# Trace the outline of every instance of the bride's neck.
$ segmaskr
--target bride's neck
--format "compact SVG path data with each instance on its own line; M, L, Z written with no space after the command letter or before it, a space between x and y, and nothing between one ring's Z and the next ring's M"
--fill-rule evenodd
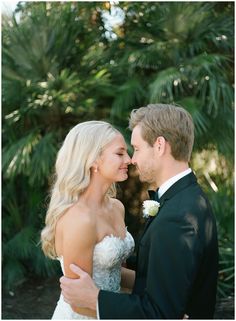
M92 206L95 207L100 207L104 206L107 201L107 192L110 186L110 184L106 184L99 182L95 182L95 180L91 180L90 184L89 185L84 192L80 195L79 199L90 207Z

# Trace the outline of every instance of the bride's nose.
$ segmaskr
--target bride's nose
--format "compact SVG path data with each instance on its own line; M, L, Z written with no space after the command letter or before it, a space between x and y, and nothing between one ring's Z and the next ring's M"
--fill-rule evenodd
M125 160L125 164L129 165L130 163L131 165L131 159L127 153L127 155Z

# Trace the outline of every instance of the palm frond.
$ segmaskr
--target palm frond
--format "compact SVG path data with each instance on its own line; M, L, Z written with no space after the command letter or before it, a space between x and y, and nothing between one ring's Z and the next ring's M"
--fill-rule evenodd
M26 269L24 266L17 258L11 257L12 258L7 258L5 259L6 263L3 267L3 272L2 276L5 288L9 290L10 289L15 287L25 280ZM4 260L3 263L4 265Z
M25 227L17 233L8 241L4 243L3 248L3 253L4 255L20 259L24 259L29 258L32 254L34 250L34 245L33 241L35 233L35 230L33 226L29 226Z
M39 184L41 184L45 182L45 178L48 177L51 172L53 164L55 163L55 159L57 151L57 146L56 141L54 135L54 133L48 133L40 139L37 145L35 145L34 150L32 154L31 160L29 181L30 185Z
M19 174L24 174L28 175L30 170L30 158L32 154L33 149L39 141L39 136L37 132L33 132L20 139L16 142L8 146L3 148L3 169L5 177L13 177Z
M233 282L235 274L234 271L234 260L233 243L228 242L224 242L219 248L220 261L219 262L219 271L218 290L219 292L222 297L228 297L228 296L233 294L234 290L234 282Z
M42 251L40 243L36 243L38 244L35 244L33 256L32 265L32 269L39 275L46 277L50 276L59 275L60 272L61 274L61 270L60 266L59 261L55 260L52 260L46 257Z
M117 96L114 101L112 105L111 112L111 118L117 117L120 118L128 118L128 114L133 107L139 105L142 99L145 95L145 93L139 80L134 78L129 80L125 83L121 85L117 92Z
M21 210L18 205L17 202L16 198L4 196L7 194L3 194L3 213L4 217L3 224L3 239L5 239L5 234L6 236L10 235L12 230L18 230L22 228L24 224L24 220L21 213ZM7 188L9 188L10 183Z
M186 97L176 102L180 105L184 107L188 110L191 115L193 119L195 130L195 138L197 141L201 139L202 136L207 134L208 131L210 126L210 122L207 116L202 113L203 106L201 100L200 100L195 97Z
M186 77L185 76L178 68L174 67L170 67L158 73L154 81L150 84L149 88L150 96L150 101L154 103L155 102L163 101L163 100L167 99L169 102L174 101L175 92L182 91L181 81L186 81Z

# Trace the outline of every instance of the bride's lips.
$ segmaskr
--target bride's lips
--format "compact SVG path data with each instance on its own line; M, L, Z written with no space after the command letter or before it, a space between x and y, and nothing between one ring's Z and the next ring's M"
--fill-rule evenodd
M126 167L125 168L121 168L119 169L127 172L128 170L128 168Z

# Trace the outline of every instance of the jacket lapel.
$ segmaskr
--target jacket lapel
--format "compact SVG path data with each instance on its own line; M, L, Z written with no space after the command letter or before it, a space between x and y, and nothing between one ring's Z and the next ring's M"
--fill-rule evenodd
M193 172L190 173L179 180L175 183L161 196L160 201L160 210L166 200L171 199L171 198L182 190L195 183L196 185L197 181L196 177Z
M140 241L143 236L148 227L151 223L154 218L155 217L149 217L146 222L144 228L144 229L141 235L140 239Z
M140 240L142 239L147 229L154 219L158 216L164 205L165 201L172 198L172 197L183 189L187 188L188 186L192 184L197 183L197 181L196 177L192 171L191 173L190 173L179 180L175 183L161 196L159 200L156 199L156 196L154 200L156 200L160 202L160 207L159 211L157 215L153 217L149 217L144 228L144 230L140 238ZM149 196L153 196L154 195L149 192Z

